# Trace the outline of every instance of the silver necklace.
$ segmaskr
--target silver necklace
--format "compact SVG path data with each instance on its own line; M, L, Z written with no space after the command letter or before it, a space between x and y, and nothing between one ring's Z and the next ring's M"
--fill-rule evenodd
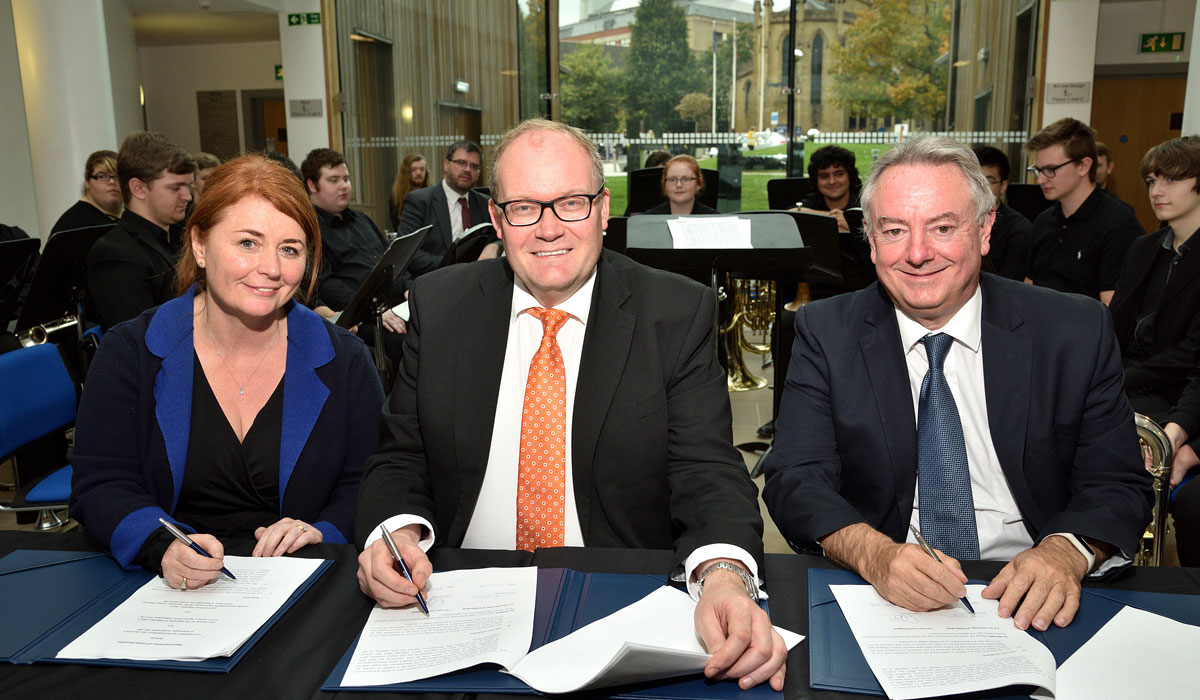
M244 382L239 382L236 376L226 362L222 351L215 341L207 322L208 315L206 310L203 325L211 343L218 357L226 371L239 387L239 395L245 395L244 388L253 378L267 357L273 349L276 339L280 334L277 332L276 336L270 342L266 350L253 370Z

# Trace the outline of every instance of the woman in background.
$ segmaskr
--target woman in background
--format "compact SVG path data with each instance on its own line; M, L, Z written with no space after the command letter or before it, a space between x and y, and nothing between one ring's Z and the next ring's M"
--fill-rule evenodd
M695 158L689 155L680 155L672 158L664 164L661 188L667 200L647 210L645 214L691 215L696 214L718 214L718 211L698 201L697 197L704 187L704 181L698 163Z
M409 154L404 158L393 182L389 201L390 231L398 231L405 199L410 191L429 186L429 176L423 154Z
M81 199L65 211L51 229L51 236L61 231L100 226L111 226L119 219L123 210L123 199L117 176L117 153L110 150L102 150L91 153L85 164L84 181Z
M351 542L357 489L365 459L375 451L383 392L366 348L358 338L330 324L293 299L308 268L319 265L320 234L314 209L295 175L260 156L244 156L215 169L190 220L177 275L180 296L108 331L93 361L77 417L71 510L92 538L126 568L140 567L160 573L171 587L184 589L202 586L218 576L224 549L217 537L254 540L253 556L278 556L311 544ZM203 557L174 540L158 519L179 523L212 558Z

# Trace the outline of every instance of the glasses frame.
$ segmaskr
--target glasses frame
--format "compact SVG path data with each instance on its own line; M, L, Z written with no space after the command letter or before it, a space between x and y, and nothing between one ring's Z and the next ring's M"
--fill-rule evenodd
M118 181L118 176L114 174L104 173L92 173L87 176L87 180L94 180L103 182L112 181Z
M604 192L606 184L602 183L595 194L570 194L561 196L549 201L544 201L523 198L499 202L493 199L493 203L501 212L505 220L510 226L519 227L536 225L543 217L546 209L550 209L561 222L571 223L585 220L589 218L594 207L594 200ZM540 205L540 209L536 219L528 223L520 224L512 222L507 211L507 206L518 202L525 202ZM565 219L553 206L560 201L583 196L588 202L588 207L585 215L577 219Z
M687 177L673 178L666 178L665 180L666 184L670 185L685 184L690 184L698 181L700 179L692 175Z
M481 163L475 163L462 159L448 159L448 161L460 167L469 169L469 170L477 172L481 171L482 165Z
M1033 174L1035 178L1041 176L1044 172L1046 179L1053 179L1060 168L1072 163L1083 160L1079 158L1074 158L1057 165L1041 167L1034 165L1028 166L1026 169L1027 172Z

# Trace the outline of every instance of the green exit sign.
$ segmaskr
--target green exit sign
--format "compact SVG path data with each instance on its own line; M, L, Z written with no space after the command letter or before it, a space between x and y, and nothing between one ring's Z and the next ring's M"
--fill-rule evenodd
M1142 34L1138 53L1154 53L1183 52L1185 33L1179 32L1177 33L1166 33Z
M287 16L288 22L288 26L317 25L321 24L320 12L310 12L306 13L289 13Z
M274 68L275 78L276 81L283 81L283 66L280 64L276 64Z

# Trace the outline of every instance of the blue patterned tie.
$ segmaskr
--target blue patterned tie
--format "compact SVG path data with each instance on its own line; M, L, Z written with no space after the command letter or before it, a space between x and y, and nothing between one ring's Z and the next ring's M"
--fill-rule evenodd
M962 426L954 399L944 374L944 361L954 339L944 332L922 338L930 365L922 383L918 411L918 452L919 516L922 533L932 546L957 559L979 559L980 555L969 469Z

